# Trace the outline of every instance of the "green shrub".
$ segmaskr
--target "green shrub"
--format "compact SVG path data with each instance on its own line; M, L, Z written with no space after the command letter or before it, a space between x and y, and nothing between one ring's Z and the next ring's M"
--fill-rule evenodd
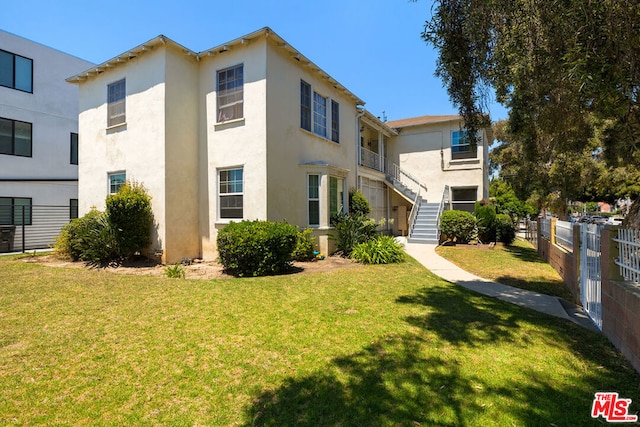
M349 195L349 213L357 215L368 216L371 211L371 209L367 199L360 190L352 190Z
M238 276L259 276L277 274L289 269L292 258L292 254L296 246L298 233L298 229L290 224L265 221L245 221L239 222L231 222L218 232L217 246L221 262L227 271Z
M380 235L370 240L356 245L351 253L351 258L361 263L368 264L386 264L403 262L405 259L405 253L403 247L392 237L384 235Z
M490 204L482 204L476 201L475 208L475 215L477 220L478 238L482 243L492 242L496 241L496 214L495 207Z
M184 267L178 263L175 264L171 266L167 266L165 269L165 276L169 278L176 278L183 279L186 277L186 273Z
M107 197L106 202L106 214L116 232L119 250L122 257L127 258L132 256L137 252L141 252L148 247L151 241L151 230L153 223L153 215L151 207L151 198L144 187L140 184L133 182L128 182L120 188L118 192Z
M314 251L315 241L315 237L312 229L308 228L307 229L299 230L297 236L296 246L292 254L292 259L296 261L302 261L302 262L314 260L315 258Z
M105 213L98 211L94 209L82 217L74 220L64 226L55 242L55 250L58 255L70 258L75 261L80 260L94 263L103 264L120 259L117 239L115 231L112 226Z
M350 213L348 214L340 214L334 217L332 223L335 228L335 232L330 238L336 242L337 250L341 252L345 256L349 256L356 245L370 240L376 236L378 224L372 219L364 215Z
M497 240L508 245L512 244L515 239L516 235L516 227L512 219L509 215L503 214L498 214L496 217L496 234Z
M476 218L469 212L454 210L443 211L440 222L440 232L450 240L460 243L467 243L477 237L477 233Z

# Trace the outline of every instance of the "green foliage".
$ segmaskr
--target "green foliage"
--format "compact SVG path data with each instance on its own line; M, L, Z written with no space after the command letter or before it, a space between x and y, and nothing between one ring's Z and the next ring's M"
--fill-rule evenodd
M351 191L349 195L349 213L356 215L367 216L371 211L368 201L361 191L356 189Z
M500 178L494 178L490 184L490 196L496 208L496 213L501 214L506 214L514 218L523 218L529 215L536 213L535 208L525 201L522 200L517 197L511 184Z
M58 255L72 259L75 261L80 260L95 263L102 264L119 259L119 252L117 239L115 231L112 226L105 213L98 211L94 209L82 217L74 220L64 226L56 240L55 246L55 250Z
M477 231L476 218L469 212L454 210L449 210L442 213L440 223L440 231L446 238L459 243L467 243L477 237Z
M312 229L306 228L298 231L297 235L297 239L295 248L292 254L292 259L296 261L303 261L301 262L310 261L315 259L314 251L315 241L316 240Z
M138 183L132 182L122 186L116 194L109 195L106 200L106 213L112 225L116 232L120 254L126 258L132 256L137 252L141 252L150 244L151 228L153 224L153 215L151 207L151 198L144 187Z
M516 235L516 227L513 221L509 215L503 214L498 214L495 219L496 239L500 242L510 245L514 242Z
M477 222L478 238L482 243L494 242L496 239L496 226L495 222L496 218L496 214L495 207L491 204L482 204L476 201L474 211Z
M293 253L298 241L298 230L294 226L284 223L265 221L245 221L239 222L231 222L218 232L217 246L220 257L220 261L229 272L238 276L261 276L281 273L289 269Z
M335 229L335 233L331 238L335 240L338 251L341 251L344 256L349 256L356 245L368 241L377 235L377 230L378 224L372 219L364 215L350 213L348 214L340 214L334 217L333 222Z
M361 263L368 264L386 264L403 262L405 259L405 253L401 244L396 241L393 237L382 235L378 236L365 242L357 244L353 249L351 253L351 258Z
M181 264L177 263L171 266L167 266L165 269L165 276L169 278L176 278L183 279L186 277L186 273L184 268Z

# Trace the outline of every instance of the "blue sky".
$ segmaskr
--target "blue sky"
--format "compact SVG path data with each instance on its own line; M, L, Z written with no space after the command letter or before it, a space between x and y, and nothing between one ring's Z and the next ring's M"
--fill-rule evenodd
M384 110L389 120L418 116L457 113L439 79L434 76L436 54L419 36L430 13L431 0L385 0L245 0L173 1L165 0L93 1L61 0L4 0L0 17L0 29L10 32L95 63L101 63L162 33L193 51L202 51L268 26L294 47L366 102L365 108L379 117ZM491 104L492 120L507 118L506 110L499 105Z

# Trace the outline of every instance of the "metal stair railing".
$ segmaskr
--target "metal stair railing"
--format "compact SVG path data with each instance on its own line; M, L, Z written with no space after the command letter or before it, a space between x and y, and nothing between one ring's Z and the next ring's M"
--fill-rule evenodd
M440 239L440 223L442 212L445 210L451 210L451 205L449 195L449 186L445 185L439 207L437 217L436 224L437 238L439 243Z
M412 210L411 208L408 222L409 236L410 238L412 234L419 209L422 202L422 199L420 195L420 187L413 202Z

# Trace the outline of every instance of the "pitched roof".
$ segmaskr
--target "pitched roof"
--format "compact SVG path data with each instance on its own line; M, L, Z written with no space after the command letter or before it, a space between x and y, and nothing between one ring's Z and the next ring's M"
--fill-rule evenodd
M386 125L392 128L400 128L423 125L442 122L457 121L462 120L462 117L458 115L425 115L427 116L422 116L410 118L391 121L386 122Z

